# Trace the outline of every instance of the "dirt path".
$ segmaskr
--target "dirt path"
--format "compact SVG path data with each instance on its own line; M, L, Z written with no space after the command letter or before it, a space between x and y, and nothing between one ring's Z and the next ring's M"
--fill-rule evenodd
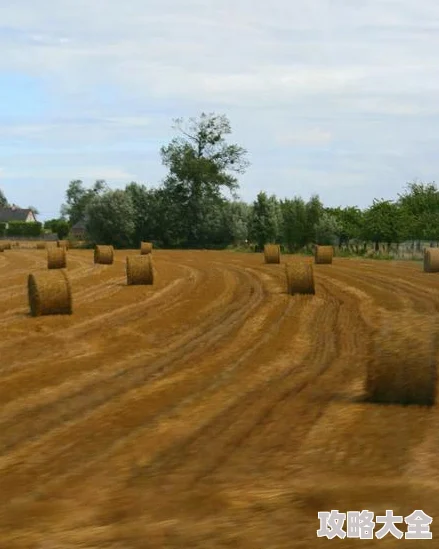
M370 318L376 307L436 315L439 305L439 276L422 273L418 263L336 260L332 266L315 266L316 296L286 296L283 265L264 265L260 255L213 252L155 251L156 282L152 288L125 286L125 257L129 252L117 251L113 266L93 266L91 251L68 251L68 268L74 295L74 316L28 318L26 274L46 266L43 250L10 250L0 256L0 549L31 548L216 548L275 549L323 546L328 540L317 539L318 511L337 509L341 511L368 509L382 515L387 508L405 516L419 508L434 518L429 548L439 546L439 488L437 466L439 445L438 410L373 405L362 402ZM332 546L397 547L398 540L389 536L380 541L332 540ZM421 547L428 542L404 540L406 547Z

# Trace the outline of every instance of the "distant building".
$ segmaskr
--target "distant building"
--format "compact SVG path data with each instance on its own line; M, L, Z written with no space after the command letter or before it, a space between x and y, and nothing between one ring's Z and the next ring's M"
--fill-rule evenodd
M70 232L73 237L79 240L80 240L85 238L86 230L86 219L84 219L77 222L77 223L73 225Z
M6 228L8 228L8 224L13 221L26 222L36 222L37 220L32 210L28 208L20 208L15 205L8 207L0 207L0 223L6 223Z

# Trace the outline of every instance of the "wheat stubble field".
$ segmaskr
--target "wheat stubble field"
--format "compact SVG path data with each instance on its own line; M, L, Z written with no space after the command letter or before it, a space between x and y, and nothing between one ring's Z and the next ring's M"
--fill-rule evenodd
M333 265L315 265L316 296L287 296L284 265L265 265L261 255L208 251L154 251L155 279L154 286L126 286L125 257L139 251L116 251L114 265L93 265L93 251L69 250L67 269L72 285L74 315L29 318L26 285L28 273L46 269L45 250L16 249L0 254L0 549L83 549L218 548L273 549L329 546L357 547L423 547L426 541L398 540L389 535L382 540L330 540L316 538L318 510L369 510L382 515L387 508L405 516L420 508L433 517L431 548L439 544L439 417L438 408L373 405L362 400L372 312L379 306L406 315L411 311L436 316L439 306L439 275L423 273L418 263L335 259Z

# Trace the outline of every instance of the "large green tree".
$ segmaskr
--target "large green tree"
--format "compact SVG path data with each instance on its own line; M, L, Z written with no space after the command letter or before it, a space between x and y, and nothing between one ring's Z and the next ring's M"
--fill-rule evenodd
M134 210L132 199L129 193L124 190L107 190L101 195L95 195L88 204L85 212L87 220L86 225L86 229L90 239L95 243L100 244L113 245L117 247L127 247L132 245L133 239L135 233Z
M225 240L229 243L236 245L241 245L248 240L250 235L251 207L246 203L242 201L231 201L224 204L223 213L223 220L225 235Z
M141 241L154 241L161 240L161 230L160 226L163 221L161 217L159 208L160 204L159 195L157 189L151 188L147 188L145 185L132 182L124 188L131 200L134 212L133 217L134 226L135 226L133 237L133 245L138 247Z
M179 227L183 234L186 246L197 247L202 244L206 218L210 215L208 209L223 202L221 194L224 190L229 190L233 196L238 187L237 174L244 173L249 164L245 158L246 150L235 144L228 144L225 137L231 133L230 123L225 115L203 114L198 118L190 118L187 123L182 118L174 120L174 128L182 134L173 139L170 144L161 148L162 163L170 170L164 184L164 190L180 213ZM168 212L175 217L175 212Z
M415 181L407 184L403 193L399 195L398 203L406 214L408 226L410 230L410 234L414 240L422 240L439 241L439 190L434 182L425 184L425 183Z
M299 197L295 197L292 199L285 199L280 202L282 212L283 226L282 231L284 243L290 252L296 251L305 246L307 238L307 218L306 205L303 199Z
M59 239L63 239L68 236L70 229L70 224L64 219L61 218L57 219L53 219L47 220L44 224L44 229L48 229L53 233L57 234Z
M93 187L89 189L85 188L81 180L72 180L70 183L66 192L66 203L62 205L61 210L62 217L67 217L71 226L85 218L86 209L88 205L94 197L101 195L108 189L105 180L98 180L94 183Z
M363 235L363 213L357 206L348 206L343 208L339 207L335 208L325 208L325 212L336 218L339 224L338 243L340 247L345 246L349 246L349 243L353 240L357 241L361 239Z
M259 250L262 250L265 244L276 242L278 227L277 223L278 223L275 197L268 197L265 192L260 192L253 204L251 223L251 237L256 243Z
M341 222L337 218L337 217L327 212L323 212L315 226L315 240L316 244L321 245L337 245L339 241L339 237L342 230L342 226Z
M315 234L315 227L319 222L322 215L324 211L323 205L318 195L312 195L308 202L306 204L306 217L305 234L306 244L310 244L315 242L316 235Z
M378 251L380 243L386 243L389 248L391 243L399 243L407 237L408 229L407 216L402 208L398 204L393 201L380 199L382 200L375 199L370 207L364 212L364 239L374 242L376 251Z

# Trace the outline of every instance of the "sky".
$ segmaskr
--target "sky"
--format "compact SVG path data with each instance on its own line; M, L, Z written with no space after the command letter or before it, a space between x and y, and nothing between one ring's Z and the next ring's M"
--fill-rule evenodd
M86 0L0 0L0 187L10 202L23 207L36 206L42 220L58 216L70 180L81 179L88 188L97 179L105 179L111 188L122 188L131 181L157 187L166 175L159 149L177 135L172 120L199 116L203 112L227 115L233 131L227 139L244 147L251 165L239 179L241 198L250 203L261 190L282 198L318 194L326 206L369 206L374 198L395 199L410 180L436 181L439 164L439 2L432 0L315 0L308 2L293 0L223 0L214 2L210 0Z

